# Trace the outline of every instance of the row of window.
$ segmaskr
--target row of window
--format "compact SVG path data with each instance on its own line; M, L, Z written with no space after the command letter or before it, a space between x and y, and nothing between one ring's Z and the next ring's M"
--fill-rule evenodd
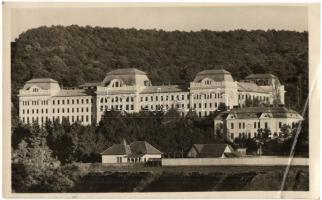
M61 116L53 117L44 116L38 117L22 117L23 124L24 123L31 123L36 121L41 123L42 124L47 121L51 120L53 121L57 120L60 121L64 118L65 118L73 123L78 121L83 122L90 122L91 118L93 118L93 116L89 115L83 115L81 116L65 116L59 117Z
M52 110L52 113L63 113L67 112L65 113L71 113L69 112L73 113L76 112L76 113L80 112L84 112L85 109L85 112L89 112L89 108L88 107L84 108L83 107L81 108L60 108L62 109L58 108L57 109L53 108ZM45 109L22 109L22 114L30 114L28 113L35 114L40 114L38 113L44 114L48 114L48 110L47 108ZM93 108L90 108L91 112L93 112Z
M69 99L54 100L52 101L54 106L57 102L57 105L61 105L60 104L64 105L66 103L67 105L71 103L72 104L84 104L85 101L87 105L88 103L89 105L89 99L87 98L88 99L83 100L85 99L73 99L69 100ZM90 99L90 102L93 103L93 99Z
M255 99L260 101L264 101L268 102L269 101L269 97L262 96L258 96L252 95L254 96L248 95L243 95L239 94L238 97L240 99L253 99L253 100Z
M105 111L114 110L123 110L123 109L127 111L131 111L129 110L133 111L134 110L134 106L133 104L131 105L125 105L123 108L123 105L111 105L111 107L110 107L106 105L104 109L104 106L100 106L100 110L101 112Z
M141 97L141 102L142 102L146 101L145 102L157 101L161 100L159 101L164 101L173 100L171 101L178 100L185 100L185 98L189 99L189 93L186 98L185 96L187 96L183 94L181 95L168 95L150 96Z
M221 98L223 97L223 93L211 93L209 94L198 94L194 95L194 99L209 99L216 98L214 99Z
M254 122L254 126L252 127L257 128L259 128L257 129L261 128L261 126L260 122ZM245 129L245 122L237 124L239 125L239 129ZM265 129L266 128L268 128L268 124L266 121L264 124ZM231 129L234 129L234 123L231 123ZM282 126L282 122L279 122L279 128L283 127Z
M22 101L22 105L24 106L29 105L48 105L48 100L29 100L31 101L27 100L29 101Z
M111 101L112 103L117 102L122 102L123 100L123 98L121 97L114 97L110 99L112 100ZM124 97L126 102L134 102L134 97L126 97L126 98ZM100 103L108 103L108 98L101 98L100 101Z

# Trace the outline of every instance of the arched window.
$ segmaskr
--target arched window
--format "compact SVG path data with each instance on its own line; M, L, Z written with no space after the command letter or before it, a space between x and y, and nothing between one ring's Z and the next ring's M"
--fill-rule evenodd
M101 98L100 102L103 103L103 98Z
M105 103L107 103L107 98L105 98Z

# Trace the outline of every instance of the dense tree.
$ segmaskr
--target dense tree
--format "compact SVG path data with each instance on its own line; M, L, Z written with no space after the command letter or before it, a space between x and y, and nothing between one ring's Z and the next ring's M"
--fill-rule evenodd
M258 30L254 31L235 30L237 31L219 32L206 30L191 32L174 31L170 32L163 31L91 27L80 27L75 25L65 27L61 26L43 27L28 30L20 35L12 44L12 61L11 65L13 116L17 115L17 93L26 81L32 78L43 77L50 77L55 79L65 86L76 86L87 81L102 81L105 73L117 68L135 67L147 72L153 84L171 83L176 84L186 84L194 78L197 72L207 69L218 68L223 68L231 72L235 79L239 80L252 73L272 73L279 77L281 82L285 85L286 91L292 91L296 92L295 98L291 95L286 95L286 103L295 107L298 111L303 107L308 91L308 32L280 31L271 30L265 31Z

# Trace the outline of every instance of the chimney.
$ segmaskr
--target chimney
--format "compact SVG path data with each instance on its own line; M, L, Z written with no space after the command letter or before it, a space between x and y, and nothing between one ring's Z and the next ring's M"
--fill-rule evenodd
M123 138L123 145L126 146L127 144L125 138Z

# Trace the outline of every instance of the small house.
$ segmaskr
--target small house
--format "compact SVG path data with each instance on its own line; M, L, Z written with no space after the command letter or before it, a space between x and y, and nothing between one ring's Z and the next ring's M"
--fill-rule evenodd
M150 160L157 159L161 159L163 153L157 149L147 142L145 141L135 141L128 145L124 140L123 144L115 144L110 147L101 153L102 159L102 163L117 164L143 163L144 163Z
M226 144L193 144L190 150L188 151L187 156L187 157L194 158L218 158L235 157L236 155L234 150L230 145Z

